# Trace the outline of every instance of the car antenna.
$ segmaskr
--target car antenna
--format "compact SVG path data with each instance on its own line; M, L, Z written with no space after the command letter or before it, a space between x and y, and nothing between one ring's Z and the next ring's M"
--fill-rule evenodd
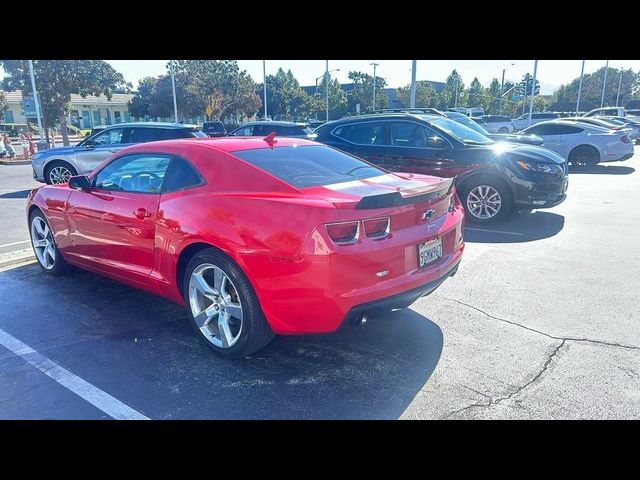
M277 143L277 140L275 140L276 134L276 132L274 131L270 133L265 137L262 139L270 145L273 146L273 144Z

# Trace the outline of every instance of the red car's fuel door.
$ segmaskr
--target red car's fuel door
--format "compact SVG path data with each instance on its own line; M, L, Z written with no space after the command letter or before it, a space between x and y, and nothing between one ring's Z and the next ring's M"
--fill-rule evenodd
M78 261L130 282L145 282L153 266L155 228L162 184L171 156L155 154L133 154L114 159L93 177L91 189L74 191L69 197L67 214L71 244L69 255Z

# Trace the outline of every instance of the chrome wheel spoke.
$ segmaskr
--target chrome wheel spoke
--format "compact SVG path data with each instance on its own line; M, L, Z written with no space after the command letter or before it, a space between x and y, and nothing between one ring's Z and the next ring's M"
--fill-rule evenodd
M244 319L243 318L242 308L241 305L237 304L227 304L225 307L225 311L231 316L240 320Z
M220 295L223 290L223 289L226 285L227 276L219 269L215 267L214 272L214 283L213 287L215 291Z
M34 239L33 242L34 247L41 248L42 246L42 248L46 247L46 240L44 239Z
M205 279L202 274L194 274L193 278L195 281L196 287L199 291L199 292L208 297L213 297L216 293L213 288L209 285Z
M479 185L472 189L467 196L467 207L471 214L480 219L487 219L496 215L500 210L502 202L500 194L495 188L489 185Z
M234 338L229 325L228 320L229 319L228 315L218 315L218 335L219 339L222 343L222 347L227 348L232 345Z
M52 244L50 242L49 244L46 248L46 252L51 259L53 263L54 260L55 262L55 250Z

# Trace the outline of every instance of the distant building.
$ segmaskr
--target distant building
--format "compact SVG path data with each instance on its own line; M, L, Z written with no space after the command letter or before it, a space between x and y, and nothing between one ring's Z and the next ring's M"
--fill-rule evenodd
M79 95L71 94L70 112L66 120L67 125L72 125L81 129L89 129L99 125L108 125L127 122L147 121L151 120L160 121L173 121L173 117L169 118L139 118L131 116L128 109L128 104L134 95L130 93L114 93L110 100L103 96L88 96L84 98ZM27 124L27 118L25 111L22 92L18 90L5 92L8 108L0 118L0 124L5 123ZM184 123L195 123L201 120L205 117L184 119ZM35 115L28 118L29 122L35 124L37 120Z

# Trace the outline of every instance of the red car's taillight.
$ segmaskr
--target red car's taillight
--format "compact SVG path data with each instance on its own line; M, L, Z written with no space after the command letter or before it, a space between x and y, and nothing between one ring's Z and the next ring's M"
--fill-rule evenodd
M624 135L621 137L621 141L626 144L632 143L631 142L630 138L626 135Z
M383 238L389 235L390 231L390 217L382 217L363 221L364 229L367 236L368 237L376 239L377 238Z
M335 244L339 245L346 245L356 243L359 237L359 221L351 221L349 222L343 222L327 224L325 225L328 234Z

